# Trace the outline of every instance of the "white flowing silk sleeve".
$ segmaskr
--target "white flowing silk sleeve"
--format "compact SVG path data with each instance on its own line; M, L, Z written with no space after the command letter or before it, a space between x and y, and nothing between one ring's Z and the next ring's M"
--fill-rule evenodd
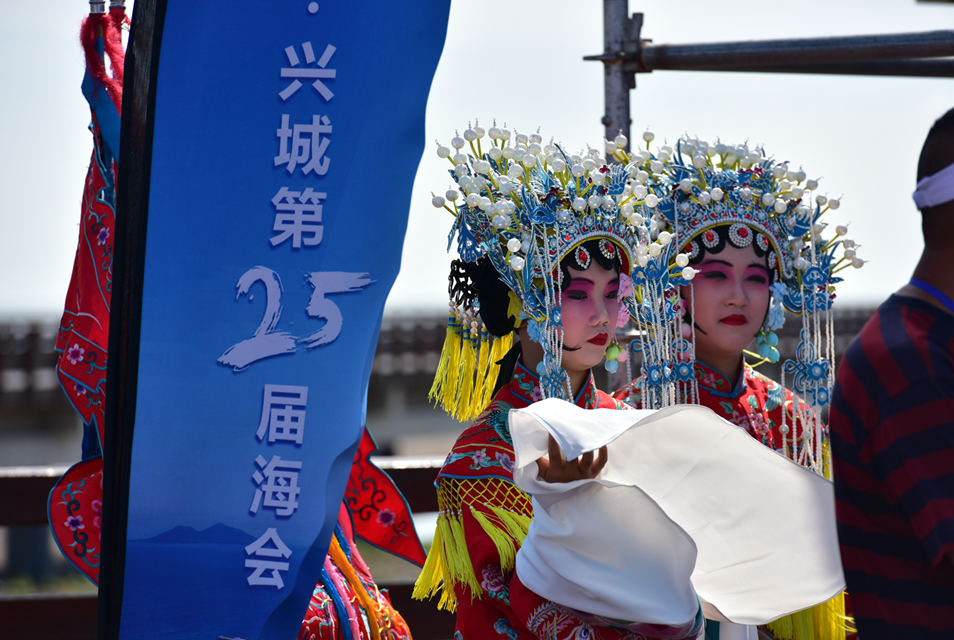
M827 601L845 588L836 534L832 483L770 450L705 407L686 405L655 411L586 410L561 400L549 399L509 413L516 460L515 483L534 497L534 519L516 560L517 575L529 589L561 605L620 620L676 625L689 621L698 610L697 594L708 617L745 625L764 624L788 614ZM609 458L598 479L549 484L538 477L535 461L548 452L548 434L552 434L568 460L606 445Z

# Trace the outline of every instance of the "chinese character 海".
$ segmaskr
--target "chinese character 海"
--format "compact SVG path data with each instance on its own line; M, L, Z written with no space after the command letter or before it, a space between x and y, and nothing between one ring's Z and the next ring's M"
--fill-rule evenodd
M281 68L281 78L299 78L315 79L313 86L326 102L333 98L334 94L321 80L326 79L335 79L337 70L325 68L336 50L335 46L327 45L321 57L316 60L310 41L302 44L306 64L316 63L316 68L295 68L301 63L293 45L284 49L291 67ZM279 94L283 101L295 94L302 86L301 82L296 79L283 90Z
M328 196L323 192L315 192L309 187L303 192L291 191L286 187L282 187L272 200L276 213L273 230L280 233L269 240L274 247L291 238L293 248L298 249L301 245L314 246L320 244L323 236L321 201Z
M261 442L268 431L268 442L287 441L302 445L305 421L308 387L266 384L265 388L261 418L256 436Z
M297 461L282 461L280 456L273 456L271 460L267 462L260 454L255 461L262 471L256 470L251 477L259 487L255 492L249 511L254 514L258 512L259 506L276 509L276 516L291 516L298 507L298 499L301 489L298 485L298 477L302 464Z
M256 569L247 579L250 586L274 586L278 589L283 588L284 584L280 572L289 570L289 563L270 560L264 560L246 559L244 567ZM292 553L289 547L282 542L276 528L269 528L259 539L245 547L246 555L270 558L289 558ZM269 577L263 574L267 571L271 571ZM270 542L272 546L267 546Z
M326 175L331 160L324 156L330 141L327 136L333 131L328 116L313 115L312 124L296 124L292 127L289 126L289 115L283 113L281 126L277 131L277 136L279 140L279 155L274 157L274 166L285 164L288 172L293 173L298 164L303 164L302 173L306 175L314 171L316 175Z

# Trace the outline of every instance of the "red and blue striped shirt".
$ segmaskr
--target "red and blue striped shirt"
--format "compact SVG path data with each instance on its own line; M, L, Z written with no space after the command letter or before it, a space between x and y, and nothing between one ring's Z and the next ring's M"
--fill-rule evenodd
M894 295L881 306L847 350L839 368L831 405L830 424L839 540L848 591L861 639L954 638L954 565L945 555L954 552L954 317L921 300Z

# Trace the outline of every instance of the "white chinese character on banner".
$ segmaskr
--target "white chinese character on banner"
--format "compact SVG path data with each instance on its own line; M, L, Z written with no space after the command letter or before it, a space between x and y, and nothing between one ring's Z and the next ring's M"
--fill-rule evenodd
M278 441L289 441L301 445L303 441L303 436L305 421L308 387L266 384L260 422L256 435L259 441L263 440L267 430L269 444Z
M334 94L321 80L326 79L336 79L336 69L325 69L336 49L333 45L327 45L321 56L317 61L310 41L302 44L302 48L305 58L305 63L309 65L315 63L317 68L296 68L301 63L294 46L287 47L285 51L290 67L281 68L281 78L290 78L315 79L312 86L323 97L326 102L333 98ZM278 94L284 102L293 95L304 85L296 79Z
M246 559L245 568L253 568L254 572L248 577L248 584L252 586L274 586L278 589L282 589L284 585L280 572L289 570L289 563L277 561ZM247 556L253 556L271 558L289 558L292 553L280 538L276 528L269 528L259 539L244 548ZM266 571L271 571L269 576L264 575ZM274 546L265 546L270 544Z
M330 141L327 135L333 131L328 116L312 115L312 124L296 124L292 127L289 126L289 115L283 113L281 127L277 131L277 136L279 140L279 155L274 157L274 167L285 163L288 173L293 173L298 164L303 164L302 173L306 175L314 171L316 175L326 175L331 160L325 156Z
M274 247L291 238L293 248L298 249L301 245L314 246L320 244L323 236L321 201L328 196L323 192L315 192L309 187L303 192L291 191L286 187L282 187L272 200L276 213L273 230L280 233L269 240Z
M276 516L291 516L299 506L297 499L302 489L298 486L298 478L302 463L297 461L282 461L280 456L273 456L271 460L267 462L260 454L254 461L263 471L256 470L251 477L260 488L256 490L249 511L256 515L260 506L276 509Z

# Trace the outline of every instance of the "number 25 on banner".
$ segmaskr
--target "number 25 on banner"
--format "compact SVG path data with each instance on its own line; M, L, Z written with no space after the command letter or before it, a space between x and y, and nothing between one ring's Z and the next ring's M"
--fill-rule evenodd
M311 348L329 344L337 338L343 326L343 317L337 305L325 296L359 291L374 281L369 279L367 273L329 272L315 272L308 274L307 279L313 290L306 312L308 316L326 321L322 328L309 336L298 338L286 332L275 331L281 315L283 287L277 273L266 267L259 266L248 270L238 281L236 299L246 294L255 282L261 282L266 288L266 305L263 319L251 337L228 348L218 360L220 364L233 367L235 371L241 371L254 362L272 356L296 352L299 345Z

